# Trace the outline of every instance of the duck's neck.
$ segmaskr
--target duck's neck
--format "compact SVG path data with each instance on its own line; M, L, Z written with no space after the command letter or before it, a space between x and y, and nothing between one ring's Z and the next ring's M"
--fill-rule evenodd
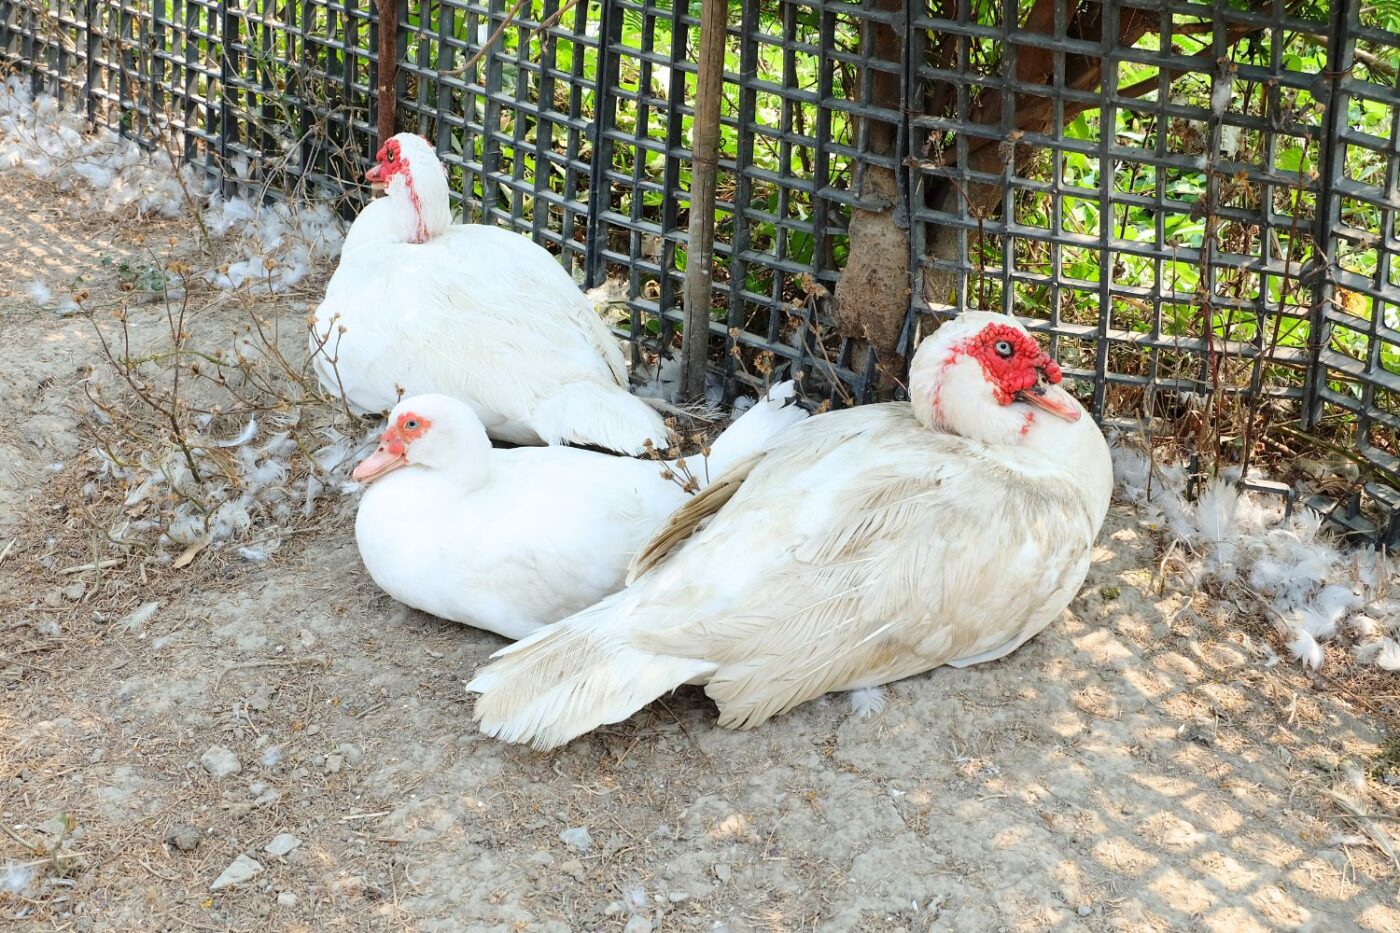
M462 491L473 491L485 485L491 476L493 447L483 428L468 435L455 437L451 452L446 456L441 457L435 471L451 488Z
M438 166L432 165L416 170L403 170L392 179L386 196L372 205L385 204L378 210L376 219L380 224L385 242L418 244L425 243L445 232L451 224L451 211L447 180Z
M1112 462L1106 441L1093 419L1086 412L1078 421L1070 423L1041 412L1036 412L1032 428L1017 443L1000 445L1006 459L1024 471L1037 473L1044 471L1064 477L1082 492L1097 521L1101 523L1107 510L1112 489Z

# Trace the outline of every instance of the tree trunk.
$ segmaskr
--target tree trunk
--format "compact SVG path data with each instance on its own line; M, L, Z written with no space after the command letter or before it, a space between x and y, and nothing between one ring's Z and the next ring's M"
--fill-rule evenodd
M910 305L910 243L907 217L900 217L901 187L897 171L863 161L857 169L857 193L863 206L853 209L849 227L850 247L847 263L836 286L832 309L840 334L855 341L851 364L857 371L866 365L868 352L874 351L883 389L891 388L904 367L896 349ZM871 24L862 38L863 46L871 50L873 57L898 65L903 59L903 32L882 24ZM865 117L866 151L898 162L899 124ZM894 73L876 72L872 77L872 106L900 113L904 111L898 67ZM883 13L903 14L905 0L876 0L875 8Z

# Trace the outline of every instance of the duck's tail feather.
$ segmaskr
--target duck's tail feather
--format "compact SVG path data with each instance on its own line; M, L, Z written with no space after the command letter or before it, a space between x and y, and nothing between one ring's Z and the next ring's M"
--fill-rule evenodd
M483 732L500 739L544 750L559 746L601 725L622 721L653 700L691 680L712 674L716 665L703 660L655 654L633 645L631 611L637 603L625 590L494 654L495 661L477 673L465 689L478 694L473 715Z
M623 387L593 382L578 382L566 386L539 407L528 420L528 424L548 444L570 443L595 446L633 456L644 454L647 440L651 440L656 449L663 450L669 446L669 432L661 415L644 401L630 394Z
M773 385L763 398L732 422L712 443L702 471L694 470L705 485L717 478L734 464L767 447L778 433L808 417L808 413L797 404L795 383L790 380Z

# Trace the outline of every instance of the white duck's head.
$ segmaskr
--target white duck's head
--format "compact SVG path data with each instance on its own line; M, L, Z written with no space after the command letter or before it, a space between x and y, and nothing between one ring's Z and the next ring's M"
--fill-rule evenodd
M376 190L384 190L390 209L383 211L383 222L390 228L382 232L385 240L396 242L422 243L443 233L451 225L451 208L446 170L427 139L414 134L402 133L392 137L381 146L376 157L376 164L367 171L366 178Z
M357 482L370 483L402 467L414 466L469 475L484 471L491 445L484 427L473 409L463 401L443 395L425 394L402 399L393 409L378 447L353 469L352 478Z
M994 444L1023 445L1046 440L1060 428L1078 423L1085 413L1082 405L1060 386L1062 375L1058 364L1048 356L1028 331L1011 316L968 310L942 326L920 344L910 367L910 395L916 417L928 428Z

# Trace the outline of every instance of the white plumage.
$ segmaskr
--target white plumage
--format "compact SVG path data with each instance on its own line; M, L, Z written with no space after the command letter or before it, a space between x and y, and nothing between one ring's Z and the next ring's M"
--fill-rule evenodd
M685 467L564 447L494 449L469 405L445 396L418 396L403 400L395 408L379 449L356 468L355 477L368 483L356 519L356 538L364 563L379 586L400 601L436 615L516 639L587 606L622 587L631 558L667 518L690 498L680 479L689 470L702 488L733 464L763 449L773 437L806 416L793 402L793 383L783 383L736 421L713 444L709 457L690 457Z
M788 430L767 450L745 460L680 509L638 557L627 589L502 651L467 687L479 693L474 714L488 734L541 748L554 747L599 725L624 719L646 703L685 682L704 683L726 727L750 727L825 692L864 690L946 664L960 667L1002 657L1036 634L1064 609L1083 581L1111 491L1111 463L1102 435L1076 402L1057 385L1059 370L1011 317L969 311L934 334L917 352L911 375L912 404L871 405L820 415ZM1000 377L988 354L1014 357ZM854 698L861 711L871 710L869 693Z
M386 143L371 177L387 184L387 196L367 205L348 232L336 272L316 313L312 344L317 373L325 388L365 412L388 411L402 395L444 394L470 403L492 438L518 444L589 444L628 454L641 454L648 439L660 448L668 447L666 426L653 408L629 393L622 349L570 277L548 252L520 234L485 225L452 225L444 168L423 138L403 133Z

